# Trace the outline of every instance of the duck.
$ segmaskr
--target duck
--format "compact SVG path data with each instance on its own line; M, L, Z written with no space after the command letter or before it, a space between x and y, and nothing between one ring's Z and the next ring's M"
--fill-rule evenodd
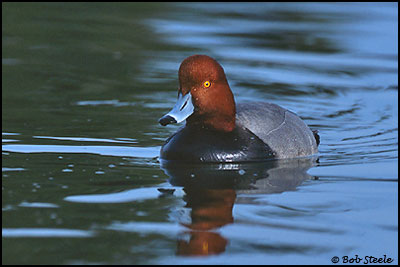
M160 160L173 162L212 163L252 162L270 160L296 158L317 155L320 138L316 130L312 131L302 119L295 113L276 104L261 101L236 104L223 68L214 58L206 55L193 55L184 59L179 67L178 76L179 80L178 99L172 110L160 118L158 122L163 126L186 121L185 125L167 139L160 150Z

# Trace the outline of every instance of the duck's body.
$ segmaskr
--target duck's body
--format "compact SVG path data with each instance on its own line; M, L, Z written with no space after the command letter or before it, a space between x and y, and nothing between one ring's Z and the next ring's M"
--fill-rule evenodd
M177 132L168 138L161 150L160 154L162 159L196 162L236 162L259 161L270 159L275 159L292 158L306 156L317 153L317 144L314 136L312 132L302 120L295 114L274 104L259 102L256 103L238 104L236 108L237 112L236 117L236 126L234 130L227 133L215 130L211 128L199 125L191 125L183 127Z
M312 155L318 152L318 138L296 114L275 104L263 102L236 104L222 68L215 60L207 56L195 55L184 60L179 70L180 86L178 102L172 111L159 120L161 125L187 120L186 126L167 139L160 152L160 158L164 160L176 160L190 162L239 162L302 157Z

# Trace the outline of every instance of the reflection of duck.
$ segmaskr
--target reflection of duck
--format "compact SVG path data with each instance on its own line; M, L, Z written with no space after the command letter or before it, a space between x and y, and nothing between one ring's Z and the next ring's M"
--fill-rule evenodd
M179 81L178 100L173 109L159 120L160 124L164 126L171 123L186 121L186 125L168 139L161 149L160 158L164 160L174 160L190 162L234 162L255 161L280 158L292 158L312 155L318 152L319 137L316 132L312 132L308 127L296 114L277 105L263 102L235 104L234 98L223 69L217 61L210 57L203 55L195 55L184 59L179 69Z
M216 164L185 164L167 161L161 164L161 168L169 176L171 185L184 187L186 207L191 208L191 223L180 223L189 229L190 238L186 240L182 239L178 240L178 255L205 255L222 253L229 241L216 232L209 232L234 222L232 212L237 193L244 193L248 194L257 193L278 193L290 190L295 190L304 180L312 178L307 173L308 169L315 164L315 158L302 158L298 159L271 161L259 163L234 164L230 163Z
M276 160L254 163L230 163L208 164L192 164L169 161L162 161L160 166L169 177L169 182L173 185L187 187L201 188L212 189L224 189L247 190L251 192L277 193L295 189L303 181L310 178L306 171L316 164L316 157L303 158L280 160Z
M191 224L183 224L187 227L194 230L210 230L227 224L233 222L232 211L233 205L237 195L233 189L202 189L190 187L185 187L184 190L187 193L184 199L187 203L186 207L192 208L191 215L192 220Z
M227 244L227 240L217 233L209 231L233 222L232 211L233 205L237 195L233 189L208 189L192 187L189 186L184 188L186 195L184 199L187 203L186 207L191 208L191 223L180 223L192 230L190 233L190 240L186 241L182 239L178 241L178 249L177 253L181 255L206 255L220 253L224 251Z
M205 255L219 254L224 252L227 244L227 240L217 233L205 231L194 231L190 233L190 240L186 241L182 239L178 240L177 251L177 255L184 255L191 256L195 255L199 256L202 255L207 256Z

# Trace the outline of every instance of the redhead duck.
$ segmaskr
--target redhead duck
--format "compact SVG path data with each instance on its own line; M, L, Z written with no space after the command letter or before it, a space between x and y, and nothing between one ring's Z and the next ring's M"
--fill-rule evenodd
M318 152L319 137L316 132L311 131L307 125L294 113L275 104L263 102L247 103L236 105L223 68L215 59L205 55L194 55L185 59L181 64L179 70L179 81L178 100L172 110L161 118L158 122L163 126L173 123L179 123L185 120L187 124L167 139L160 152L160 160L174 160L190 162L240 162L301 157L312 155Z

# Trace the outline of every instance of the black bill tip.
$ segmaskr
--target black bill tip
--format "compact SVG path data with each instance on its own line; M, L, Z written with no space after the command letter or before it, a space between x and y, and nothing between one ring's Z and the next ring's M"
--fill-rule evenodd
M177 121L173 117L169 115L167 115L163 116L160 120L159 118L159 123L163 126L165 126L172 123L177 123Z

